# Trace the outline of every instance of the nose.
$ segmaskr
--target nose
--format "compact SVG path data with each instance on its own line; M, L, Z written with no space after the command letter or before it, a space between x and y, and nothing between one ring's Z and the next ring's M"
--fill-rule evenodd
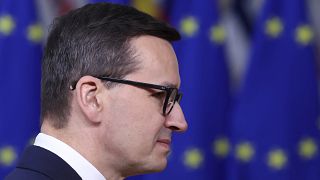
M188 126L187 122L186 121L182 110L180 105L177 103L176 103L173 108L170 114L166 116L165 125L165 126L173 131L180 132L185 132L187 130Z

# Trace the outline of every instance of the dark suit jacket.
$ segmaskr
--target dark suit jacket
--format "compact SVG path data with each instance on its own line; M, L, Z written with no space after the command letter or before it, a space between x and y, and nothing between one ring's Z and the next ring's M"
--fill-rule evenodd
M55 154L43 148L36 146L29 146L25 151L20 161L17 166L5 179L6 180L64 180L81 180L81 178L72 167L65 162L65 161Z

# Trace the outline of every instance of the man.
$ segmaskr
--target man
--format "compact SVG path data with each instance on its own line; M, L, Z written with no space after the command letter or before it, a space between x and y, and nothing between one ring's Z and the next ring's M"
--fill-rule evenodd
M6 179L60 179L85 179L89 180L112 179L123 179L129 176L140 174L160 171L164 169L167 163L167 156L170 150L172 131L183 132L188 128L179 103L181 95L178 91L180 83L177 60L170 42L180 39L179 33L167 25L131 7L106 3L100 3L85 6L55 20L48 38L42 65L41 132L36 138L34 145L27 149L17 167Z

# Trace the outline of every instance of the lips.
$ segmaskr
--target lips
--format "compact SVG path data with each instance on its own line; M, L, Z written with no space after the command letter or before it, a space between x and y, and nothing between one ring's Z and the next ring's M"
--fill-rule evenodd
M169 139L160 139L156 141L158 142L157 143L164 147L168 148L169 150L170 148L171 140Z

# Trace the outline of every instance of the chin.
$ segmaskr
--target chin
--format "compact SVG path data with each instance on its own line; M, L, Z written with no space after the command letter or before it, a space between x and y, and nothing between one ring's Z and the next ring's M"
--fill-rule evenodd
M160 172L164 170L166 168L167 164L167 160L165 159L163 160L159 160L152 163L146 163L138 168L139 169L135 169L135 171L131 172L131 174L129 176L139 175L144 174ZM138 167L137 165L136 167Z
M156 166L152 167L150 167L148 173L159 172L163 171L166 167L167 165L167 163L162 164L160 166L160 164Z

